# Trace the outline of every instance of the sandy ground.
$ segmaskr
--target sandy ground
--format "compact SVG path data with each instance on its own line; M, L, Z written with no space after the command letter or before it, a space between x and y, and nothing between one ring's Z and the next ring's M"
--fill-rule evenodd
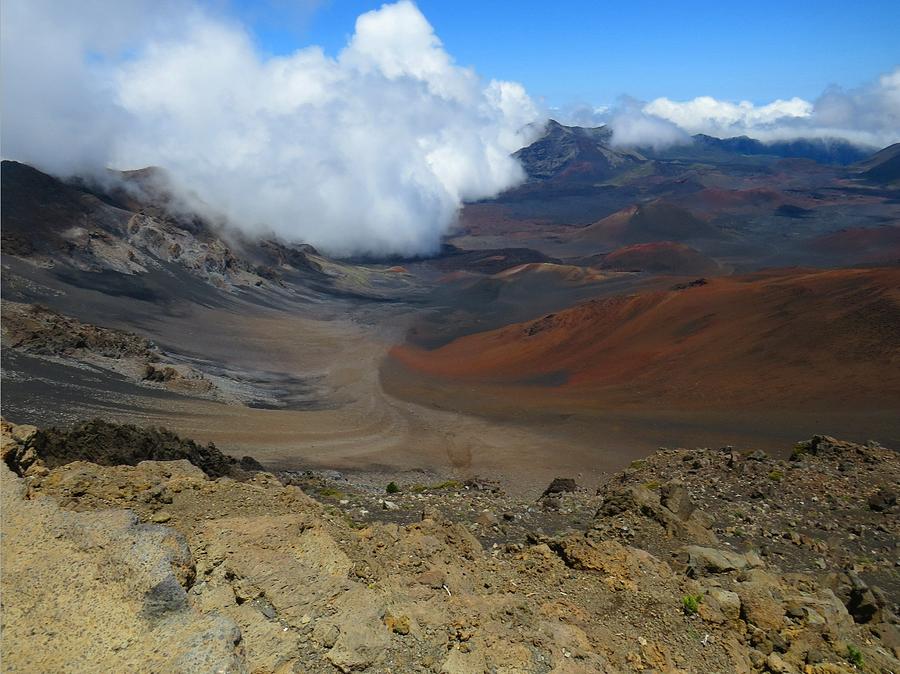
M590 484L603 472L613 470L633 459L633 451L599 450L587 440L562 452L555 425L524 419L497 421L452 411L444 411L394 397L383 390L379 369L382 361L409 318L401 313L380 325L364 325L348 318L323 321L273 312L241 317L215 310L202 310L201 322L210 333L204 340L204 356L264 371L274 371L316 381L317 401L305 409L260 409L226 406L208 401L179 399L158 399L139 415L143 423L163 424L195 439L212 441L232 453L248 453L268 464L286 468L315 467L371 471L388 475L410 471L425 471L438 477L479 475L502 478L506 483L530 490L543 488L555 475L579 475ZM180 322L160 325L161 336L178 332Z
M4 414L15 421L52 422L95 416L147 425L162 425L201 442L212 441L228 453L252 455L267 465L285 469L326 468L363 473L372 481L480 476L498 479L513 493L538 494L554 476L575 476L584 485L595 485L603 474L619 470L660 446L735 446L787 451L794 442L822 431L856 439L860 429L885 419L874 410L872 420L792 411L782 417L738 412L688 415L657 410L634 413L577 410L564 404L565 413L457 387L440 389L404 376L385 364L385 354L399 339L414 314L404 306L390 307L324 320L319 316L251 308L241 310L195 307L187 314L152 316L140 327L164 348L177 346L182 357L201 359L216 371L227 371L237 387L243 379L270 387L290 402L285 410L231 405L162 393L75 370L66 386L57 371L41 382L32 377L28 383L4 376ZM36 389L34 408L63 410L61 417L35 418L20 402L28 385ZM83 387L95 377L91 389Z
M871 410L871 414L790 410L762 413L738 410L687 414L650 408L632 412L586 408L562 399L556 404L529 404L526 393L444 386L399 372L384 357L421 315L422 308L404 303L350 303L296 304L291 310L272 310L241 301L168 306L66 286L62 295L44 300L100 325L135 330L155 341L163 350L217 377L219 385L266 393L259 406L230 405L153 390L103 372L32 359L7 349L3 355L3 415L16 423L65 424L93 416L145 425L162 425L201 442L212 441L229 454L252 455L269 466L286 469L329 468L358 473L357 479L381 485L393 479L420 482L475 475L499 480L513 493L536 495L556 476L574 477L587 487L661 446L761 448L771 452L787 452L795 442L820 432L863 442L873 437L891 447L900 436L898 425L885 410Z
M434 478L481 476L499 478L516 491L540 491L556 475L579 475L586 484L634 459L633 448L598 450L593 441L561 444L556 428L540 420L519 419L499 421L433 408L389 395L381 386L380 366L389 348L396 343L413 314L405 307L387 307L352 318L348 314L331 320L251 307L242 311L194 306L189 313L152 316L141 322L141 332L185 358L197 358L216 371L227 371L236 387L244 380L274 388L291 401L285 410L232 405L152 391L96 373L42 363L26 377L9 375L24 364L4 362L4 415L18 422L59 423L95 416L147 425L162 425L201 442L212 441L228 453L252 455L268 465L287 469L320 468L367 472L374 481L421 471Z

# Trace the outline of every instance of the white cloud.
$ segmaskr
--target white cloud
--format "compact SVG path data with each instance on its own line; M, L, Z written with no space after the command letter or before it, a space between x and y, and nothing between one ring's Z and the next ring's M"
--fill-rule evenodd
M712 129L718 134L736 135L745 129L767 126L789 119L800 119L807 118L812 114L813 104L796 97L789 100L777 100L764 106L756 106L746 100L737 104L718 100L707 95L684 102L676 102L666 98L658 98L644 106L643 111L647 114L672 122L689 133L706 133Z
M626 96L621 98L617 105L607 113L608 123L612 131L611 144L615 147L650 147L657 149L691 142L690 134L671 121L648 113L640 101Z
M749 102L732 103L706 96L680 102L665 98L658 98L643 106L642 113L672 123L690 134L701 133L719 137L746 135L765 141L828 137L844 139L856 144L881 147L900 141L900 66L866 86L849 90L832 86L813 102L796 97L789 100L778 100L765 105L755 105Z
M522 130L541 115L520 84L482 81L473 71L455 65L423 15L406 0L361 15L345 49L334 58L311 46L284 57L264 58L246 32L236 23L210 17L182 1L158 6L152 3L89 3L69 13L48 0L5 0L3 4L3 154L60 174L111 163L120 169L153 165L164 166L180 186L224 214L231 223L249 231L273 230L288 239L306 241L334 253L413 253L431 251L454 220L462 200L488 197L523 180L522 168L508 155L530 140ZM123 37L105 57L96 56L114 22Z

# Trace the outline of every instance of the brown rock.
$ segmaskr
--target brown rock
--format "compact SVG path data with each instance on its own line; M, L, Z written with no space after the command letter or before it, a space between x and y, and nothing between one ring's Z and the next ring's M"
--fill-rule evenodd
M746 622L750 623L763 630L780 629L784 624L784 610L781 603L775 599L769 588L756 583L742 583L737 586L737 591L741 604L741 616Z

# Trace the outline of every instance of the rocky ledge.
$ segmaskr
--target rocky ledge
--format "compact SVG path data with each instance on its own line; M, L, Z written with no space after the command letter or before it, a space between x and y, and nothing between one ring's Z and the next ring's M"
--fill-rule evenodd
M3 663L6 671L329 672L805 672L900 672L900 632L897 625L897 487L900 465L894 451L818 437L797 447L792 461L776 461L760 453L720 449L660 451L589 491L567 479L556 480L536 502L514 499L484 480L436 485L392 485L388 494L356 487L337 476L276 476L262 471L217 477L191 463L196 457L122 465L63 460L58 450L49 466L35 448L39 430L3 423ZM31 456L27 467L14 457Z

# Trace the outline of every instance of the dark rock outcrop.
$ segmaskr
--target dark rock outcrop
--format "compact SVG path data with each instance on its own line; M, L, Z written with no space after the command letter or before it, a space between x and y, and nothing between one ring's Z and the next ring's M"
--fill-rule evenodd
M136 465L142 461L164 461L187 460L212 478L227 476L243 480L253 473L263 469L261 465L249 456L239 460L222 453L213 443L203 446L191 440L184 439L165 429L142 428L128 424L118 424L95 419L77 425L69 430L54 428L36 431L17 451L13 451L5 456L6 463L13 471L21 475L36 461L41 461L48 469L76 461L87 461L101 465Z

